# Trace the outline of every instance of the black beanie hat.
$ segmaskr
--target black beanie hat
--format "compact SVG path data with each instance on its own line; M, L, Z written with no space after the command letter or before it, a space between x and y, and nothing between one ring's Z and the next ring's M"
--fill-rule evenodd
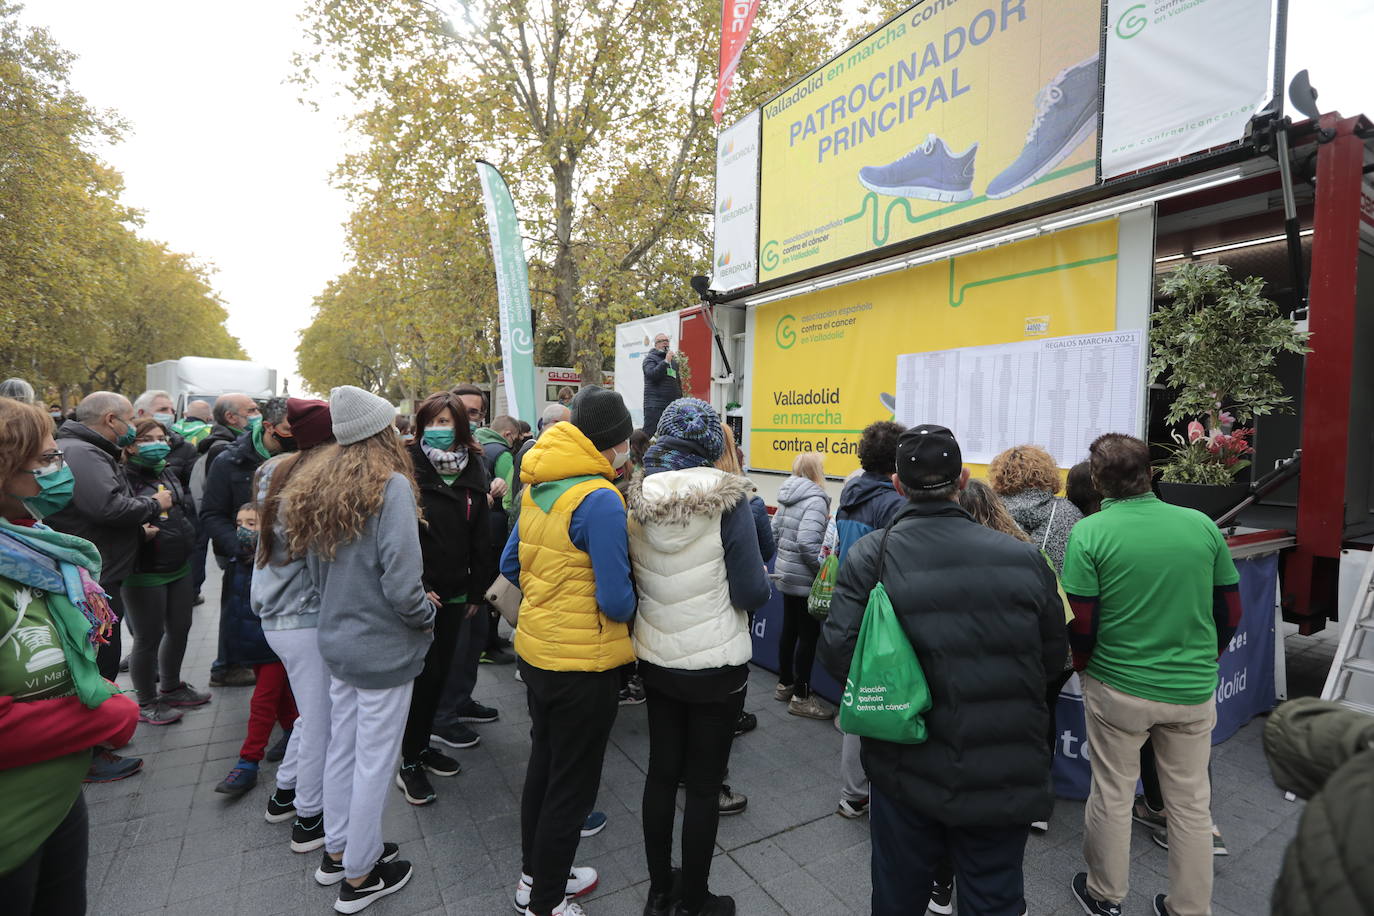
M620 393L595 385L583 386L570 405L572 422L591 442L598 451L604 451L628 440L634 429L632 419Z

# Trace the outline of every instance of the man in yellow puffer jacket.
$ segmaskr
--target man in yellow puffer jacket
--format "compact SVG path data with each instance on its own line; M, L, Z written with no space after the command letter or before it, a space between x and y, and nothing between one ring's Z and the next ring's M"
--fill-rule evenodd
M611 481L628 462L632 420L618 392L587 385L571 403L571 420L547 428L521 462L523 490L519 521L501 556L501 574L521 587L523 595L514 644L528 697L532 742L521 806L523 868L515 903L531 916L581 916L581 907L567 898L590 892L598 882L594 868L572 868L582 825L596 800L605 749L618 708L619 667L635 659L628 626L637 604L629 569L626 505Z

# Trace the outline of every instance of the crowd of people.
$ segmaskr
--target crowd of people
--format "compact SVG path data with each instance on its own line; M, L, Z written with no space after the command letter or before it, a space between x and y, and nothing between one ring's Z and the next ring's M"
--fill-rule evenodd
M1068 476L1065 497L1054 458L1031 444L998 455L984 481L971 480L952 430L874 422L859 438L859 465L832 505L820 454L799 455L770 515L747 477L732 433L709 403L654 388L652 429L637 430L619 393L591 385L546 409L535 431L491 412L483 390L466 384L427 397L403 426L392 403L354 386L335 388L328 401L226 395L177 410L166 392L88 394L71 415L0 397L0 803L0 896L19 913L84 913L86 824L80 784L130 777L143 762L120 754L137 726L168 727L213 697L184 679L182 664L208 550L223 572L213 689L253 688L240 757L215 790L237 798L256 785L261 760L279 760L265 817L290 825L290 851L321 854L314 880L339 889L334 910L352 914L405 887L414 870L381 829L392 791L418 807L436 800L433 777L454 777L462 766L446 749L473 747L500 712L473 697L480 663L513 664L527 692L531 742L520 806L521 848L512 902L530 916L578 916L599 875L576 861L579 841L607 823L595 806L605 752L620 705L646 704L650 747L641 809L650 916L729 916L735 902L709 889L718 820L748 804L725 783L733 740L756 723L743 707L753 649L751 618L778 588L784 613L775 696L795 716L830 721L837 713L813 689L817 663L844 685L871 595L881 582L930 687L925 740L916 745L844 734L838 777L838 815L871 818L873 914L953 912L1005 916L1027 913L1022 863L1029 831L1049 829L1055 701L1075 670L1082 684L1094 778L1085 816L1085 869L1070 884L1085 913L1118 915L1127 892L1131 818L1151 823L1169 854L1170 890L1153 898L1157 915L1210 914L1212 855L1224 849L1210 815L1209 754L1218 658L1240 621L1237 573L1217 527L1199 513L1165 504L1152 495L1149 447L1129 435L1102 435ZM827 614L807 601L829 555L839 563ZM502 640L497 607L513 593L514 647ZM676 383L666 337L651 370ZM114 685L125 645L133 699ZM673 852L679 788L684 789L678 854Z

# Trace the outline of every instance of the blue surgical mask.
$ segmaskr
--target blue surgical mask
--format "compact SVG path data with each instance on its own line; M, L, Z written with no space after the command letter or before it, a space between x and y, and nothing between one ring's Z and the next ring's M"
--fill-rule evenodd
M173 424L176 418L174 413L161 412L152 414L154 419L165 426L169 426Z
M448 450L452 448L456 437L455 430L451 427L426 428L422 435L423 443L433 448L444 450Z
M115 444L120 448L126 448L134 443L136 436L136 431L132 423L121 420L125 425L125 429L117 438Z
M20 499L32 515L38 518L47 517L65 508L71 500L74 488L74 477L70 468L65 465L55 471L36 477L40 487L40 494Z

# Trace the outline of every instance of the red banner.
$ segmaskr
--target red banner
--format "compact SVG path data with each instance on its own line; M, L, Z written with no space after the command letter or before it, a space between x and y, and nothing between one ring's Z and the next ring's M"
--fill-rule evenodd
M746 40L752 27L760 0L722 0L722 24L719 62L718 83L713 106L713 116L717 125L721 122L723 112Z

